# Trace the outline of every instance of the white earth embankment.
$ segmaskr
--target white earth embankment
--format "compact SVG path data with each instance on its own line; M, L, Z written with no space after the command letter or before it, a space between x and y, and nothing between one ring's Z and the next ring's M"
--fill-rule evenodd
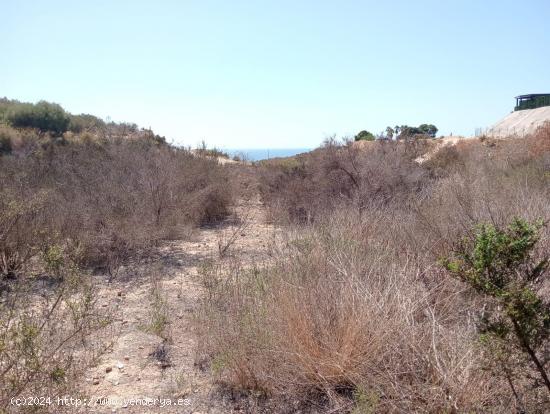
M550 107L542 107L540 108L516 111L511 113L498 122L489 129L486 134L488 136L498 138L502 138L510 136L524 136L533 133L546 122L550 122Z

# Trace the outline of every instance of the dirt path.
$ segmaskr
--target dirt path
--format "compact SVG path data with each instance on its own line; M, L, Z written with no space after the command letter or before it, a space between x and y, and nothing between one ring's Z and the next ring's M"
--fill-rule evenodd
M97 365L87 371L85 381L80 387L82 398L93 401L103 397L112 401L84 409L83 412L172 413L220 413L237 412L231 404L216 394L212 378L208 371L196 366L197 339L193 331L194 319L201 295L201 286L198 274L201 266L212 261L229 260L220 258L219 245L224 246L233 237L229 252L243 262L256 262L265 259L268 241L274 237L275 230L273 226L265 224L265 215L263 207L257 199L236 206L234 216L218 226L200 229L195 240L168 242L158 252L155 258L134 272L128 270L112 283L102 282L98 287L101 306L110 308L115 322L109 329L112 344L109 350L99 358ZM126 408L123 400L133 399L139 400L159 398L152 406L138 406L132 401ZM177 403L185 405L161 407L162 399ZM116 405L112 400L119 400Z

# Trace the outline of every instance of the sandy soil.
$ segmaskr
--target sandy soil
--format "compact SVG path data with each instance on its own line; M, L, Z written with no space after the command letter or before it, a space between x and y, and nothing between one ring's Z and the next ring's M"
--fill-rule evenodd
M449 146L455 146L460 142L464 140L471 139L477 139L474 137L452 136L443 137L431 140L434 145L432 149L426 153L419 157L414 160L420 164L429 160L442 149Z
M542 107L540 108L516 111L509 114L490 128L487 133L488 136L495 137L504 137L517 135L520 136L524 136L535 132L537 128L541 126L546 122L550 122L550 107Z
M202 293L198 271L201 266L213 260L223 264L228 258L220 258L218 244L224 244L235 234L235 241L230 248L230 252L246 264L267 259L267 244L275 235L277 229L265 223L265 215L263 207L257 199L236 205L234 215L225 222L215 227L199 229L195 240L166 242L156 253L153 259L133 270L127 269L111 283L106 280L99 282L98 293L103 307L112 307L114 322L110 329L115 331L111 339L112 345L95 366L87 371L84 382L78 386L80 396L90 401L95 401L99 398L116 399L167 399L186 404L178 407L160 406L160 401L149 407L119 404L94 405L80 411L103 413L119 412L132 413L219 413L240 412L238 407L219 393L208 370L196 362L197 340L194 331L194 319ZM161 295L168 320L163 333L159 336L150 329L152 315L159 306L152 296L156 286Z

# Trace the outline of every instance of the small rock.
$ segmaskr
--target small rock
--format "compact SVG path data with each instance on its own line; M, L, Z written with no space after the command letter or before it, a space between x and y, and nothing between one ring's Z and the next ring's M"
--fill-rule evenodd
M105 368L105 372L108 373L112 371L112 367L110 366L109 366Z
M125 356L124 359L125 361L129 361L130 359L130 357L129 356Z
M117 367L120 371L121 370L124 368L124 364L123 364L120 362L117 363Z
M94 379L93 381L93 385L99 385L100 382L99 379Z
M145 348L141 345L137 347L139 348L138 349L142 350L143 349Z
M117 296L120 297L121 297L123 293L121 292L123 291L119 291L118 293L117 291Z
M137 381L141 381L141 377L137 377Z

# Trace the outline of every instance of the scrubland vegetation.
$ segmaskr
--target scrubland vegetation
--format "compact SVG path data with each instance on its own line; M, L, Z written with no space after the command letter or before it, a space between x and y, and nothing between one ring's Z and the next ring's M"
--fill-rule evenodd
M8 411L10 398L24 394L60 394L75 387L85 368L98 360L105 346L105 330L111 322L109 309L96 307L95 284L116 281L120 267L139 262L165 241L188 238L195 228L225 219L239 194L252 198L258 191L269 218L281 231L269 250L269 261L243 264L231 251L231 244L247 233L246 217L225 240L219 239L213 257L198 264L203 288L195 325L199 339L198 358L224 388L254 401L255 410L267 412L346 412L351 413L422 412L547 412L550 408L549 358L550 310L548 259L550 248L550 126L522 140L469 140L439 150L421 164L416 160L433 149L433 140L375 141L366 146L332 140L308 154L253 164L218 165L219 151L202 148L192 151L169 146L162 137L134 125L105 122L91 115L73 115L50 103L26 104L4 99L0 103L0 409ZM152 307L146 330L177 344L178 338L168 334L170 312L158 275L153 276Z
M466 141L454 147L444 148L422 166L414 161L430 144L423 142L377 142L366 149L348 143L341 145L331 141L312 153L274 163L265 163L260 170L260 191L272 218L288 229L287 241L274 249L272 265L232 270L228 275L216 267L203 272L207 293L203 307L203 340L213 368L221 381L287 407L355 413L386 412L546 412L550 408L547 381L550 319L548 273L550 198L550 128L522 141Z
M218 220L226 215L231 198L231 192L222 170L215 161L205 157L196 157L187 150L168 146L149 131L138 130L136 125L128 130L126 124L115 124L112 129L96 135L88 133L57 135L55 130L42 133L34 129L17 129L5 125L0 132L11 149L11 155L0 158L0 173L3 232L1 239L2 275L15 276L24 264L38 253L53 244L76 255L80 265L111 270L126 259L140 254L161 239L184 237L190 227Z
M69 386L77 366L84 367L77 355L88 358L95 348L86 338L95 330L109 323L109 318L94 307L93 274L107 274L112 281L121 266L144 258L162 240L187 237L194 227L220 220L227 214L232 198L231 189L225 174L215 160L193 155L190 151L170 146L149 130L139 130L136 125L107 123L89 115L75 116L67 114L60 106L43 102L35 105L2 100L3 123L0 127L0 268L0 410L7 407L10 399L25 392L29 395L44 395L45 391Z

